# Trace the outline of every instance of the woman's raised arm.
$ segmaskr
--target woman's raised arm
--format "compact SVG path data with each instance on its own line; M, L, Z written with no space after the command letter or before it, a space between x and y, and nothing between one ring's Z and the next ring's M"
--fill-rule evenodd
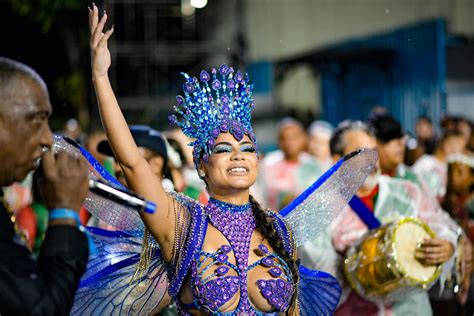
M102 123L116 158L123 170L129 186L134 191L157 204L157 211L153 214L142 214L143 221L152 234L158 241L166 259L170 258L173 240L175 215L168 211L171 200L165 192L161 184L161 180L153 172L147 161L141 154L134 140L117 101L108 76L108 70L111 64L111 57L108 48L108 40L113 32L113 27L104 33L104 27L107 20L106 12L99 20L99 10L93 3L93 7L89 9L89 24L91 35L90 40L92 75Z

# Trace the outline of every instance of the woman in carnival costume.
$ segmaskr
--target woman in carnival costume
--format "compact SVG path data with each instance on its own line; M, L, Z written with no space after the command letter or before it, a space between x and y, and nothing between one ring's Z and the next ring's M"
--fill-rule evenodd
M375 163L376 154L369 150L359 152L343 159L326 174L279 214L262 208L249 194L249 188L256 181L258 160L256 139L251 126L251 113L253 106L252 87L247 76L225 65L211 71L201 71L199 80L185 74L184 96L178 96L175 110L180 117L170 115L170 122L179 125L187 136L196 139L192 144L194 162L200 176L206 184L210 195L209 203L205 206L196 201L174 192L165 192L158 179L138 151L116 99L107 75L111 63L107 43L114 29L103 32L107 16L99 17L98 8L94 5L89 11L93 81L98 99L102 122L117 160L123 169L131 189L158 205L154 214L140 213L141 219L146 227L145 232L137 213L118 208L112 210L97 201L97 197L90 197L85 205L92 213L122 231L110 232L99 229L90 229L99 253L90 258L88 269L80 284L72 314L147 314L157 311L163 304L168 293L176 304L180 314L268 315L289 314L331 314L337 305L340 294L340 286L332 276L323 272L310 270L296 264L296 247L311 239L336 216L371 171ZM95 169L92 173L111 184L118 185L81 149Z

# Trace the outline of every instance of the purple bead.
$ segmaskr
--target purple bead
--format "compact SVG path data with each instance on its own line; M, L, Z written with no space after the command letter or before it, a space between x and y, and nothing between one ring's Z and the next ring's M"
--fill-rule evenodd
M230 252L233 249L228 245L222 245L220 248L221 251L226 254Z
M215 75L217 74L217 70L214 68L212 68L211 72L214 76Z
M218 79L214 79L212 83L212 87L214 90L218 90L220 89L222 85L220 81Z
M212 135L215 139L216 138L219 136L220 131L216 128L214 130L213 128Z
M195 90L194 89L193 85L189 83L185 83L183 87L183 90L190 94L191 93Z
M238 70L235 76L235 80L239 83L241 83L243 80L243 76L241 72L239 71Z
M270 298L272 294L272 291L269 289L264 289L262 292L265 298Z
M229 67L225 64L224 64L220 66L219 69L220 73L223 75L227 75L229 71Z
M228 132L229 128L228 124L225 122L223 122L221 126L221 131L224 132Z
M229 267L223 266L222 266L218 268L217 267L216 272L217 274L223 276L221 275L225 275L229 270Z
M223 114L227 115L228 114L230 113L230 108L229 110L228 104L223 104L222 110Z
M210 76L208 72L204 70L202 70L200 74L200 80L205 83L209 81L210 80Z
M221 102L226 105L228 105L230 103L230 99L228 95L224 94L221 98Z
M210 138L207 142L208 145L212 147L214 145L215 141L213 138Z
M267 267L270 267L274 265L274 263L273 259L272 259L268 257L262 260L262 264Z
M231 79L231 81L230 79L227 83L227 87L231 90L233 90L235 87L235 81Z
M176 97L177 103L179 106L183 105L185 103L185 99L180 95L177 95Z
M269 252L269 250L264 244L260 244L258 247L261 251L263 254L268 254Z
M276 267L269 269L269 272L272 276L277 277L281 276L282 272L282 270L280 268Z
M224 254L221 254L217 256L217 261L221 262L219 263L224 263L228 260L228 256Z
M267 284L266 280L258 280L257 283L258 287L262 289L263 288L265 288Z
M285 281L284 281L280 279L278 279L277 282L278 287L282 288L280 289L285 289L286 285Z
M175 116L177 115L169 115L168 118L169 123L173 125L177 123L178 121L177 117Z

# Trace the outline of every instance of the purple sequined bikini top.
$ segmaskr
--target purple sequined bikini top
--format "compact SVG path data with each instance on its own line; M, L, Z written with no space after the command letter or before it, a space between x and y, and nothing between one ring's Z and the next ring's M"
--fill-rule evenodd
M258 248L262 257L248 267L248 260L251 236L256 226L254 215L250 204L238 206L222 202L211 198L206 208L206 212L211 224L221 232L229 240L230 245L223 245L215 253L210 253L200 250L200 258L195 259L191 267L191 278L193 293L195 298L193 303L185 305L185 309L194 309L203 310L210 313L219 313L219 309L240 291L240 300L236 310L223 314L228 315L244 314L249 315L270 315L286 311L290 305L294 290L294 284L291 272L287 264L278 254L270 252L268 248L261 243ZM259 265L267 267L270 278L257 280L256 284L262 295L274 309L271 313L258 311L251 303L248 296L247 273ZM229 262L229 256L233 253L236 260L236 264ZM231 269L235 271L235 275L227 275Z

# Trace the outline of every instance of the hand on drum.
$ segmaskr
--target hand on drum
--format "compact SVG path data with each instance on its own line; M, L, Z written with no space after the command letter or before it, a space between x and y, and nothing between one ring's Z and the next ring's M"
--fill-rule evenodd
M448 261L454 253L454 247L450 241L434 238L432 239L425 239L417 250L415 254L415 258L425 265L435 265L444 263Z

